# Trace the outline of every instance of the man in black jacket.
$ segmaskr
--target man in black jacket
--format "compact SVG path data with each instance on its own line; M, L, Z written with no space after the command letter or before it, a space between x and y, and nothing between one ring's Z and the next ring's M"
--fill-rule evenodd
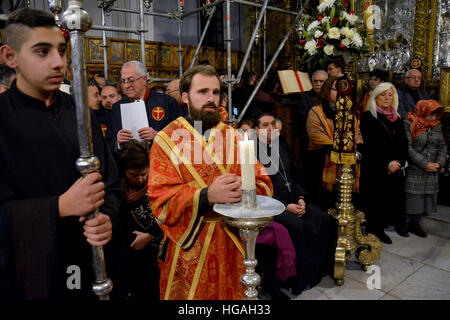
M78 141L75 105L71 96L58 90L63 81L67 62L66 58L67 43L60 29L56 26L54 16L45 12L26 8L14 12L8 17L5 33L6 45L1 47L0 52L6 64L17 71L17 78L9 90L0 96L0 212L0 299L94 299L91 287L93 276L91 261L91 246L104 246L111 240L113 224L117 216L121 189L115 164L98 126L93 118L92 137L94 152L100 161L99 171L81 178L75 163L80 154ZM85 215L97 209L100 214L88 221ZM78 275L80 279L71 281L69 277Z

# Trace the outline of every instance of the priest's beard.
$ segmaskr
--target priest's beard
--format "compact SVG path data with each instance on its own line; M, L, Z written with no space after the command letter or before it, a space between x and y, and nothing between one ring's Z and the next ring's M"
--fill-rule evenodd
M189 97L189 115L193 121L202 121L202 130L205 131L217 125L221 121L220 114L218 107L215 103L212 102L204 105L201 108L201 110L197 110L192 103ZM216 109L213 111L206 111L205 108L207 107L213 107Z

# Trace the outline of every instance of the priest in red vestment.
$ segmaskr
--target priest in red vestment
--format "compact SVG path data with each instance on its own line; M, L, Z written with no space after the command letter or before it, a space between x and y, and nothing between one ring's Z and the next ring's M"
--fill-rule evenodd
M218 203L232 203L241 201L241 170L238 157L238 142L241 138L236 130L222 122L218 106L220 98L220 79L212 66L195 66L184 73L179 84L183 100L188 106L188 118L179 117L158 133L154 141L150 154L150 170L148 186L148 194L152 210L165 234L159 258L161 299L230 300L243 298L245 288L240 283L240 276L245 272L243 261L245 252L237 230L224 222L222 216L213 211L213 204ZM264 167L256 160L256 192L260 195L272 196L272 185Z

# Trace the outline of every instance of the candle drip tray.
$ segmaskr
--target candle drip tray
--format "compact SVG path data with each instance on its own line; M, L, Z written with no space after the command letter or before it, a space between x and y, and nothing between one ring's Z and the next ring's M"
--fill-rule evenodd
M267 218L270 220L272 217L282 213L286 209L283 203L275 199L265 196L256 195L256 208L251 208L245 207L242 202L233 203L215 204L213 208L215 212L216 212L230 218L239 219L262 219Z

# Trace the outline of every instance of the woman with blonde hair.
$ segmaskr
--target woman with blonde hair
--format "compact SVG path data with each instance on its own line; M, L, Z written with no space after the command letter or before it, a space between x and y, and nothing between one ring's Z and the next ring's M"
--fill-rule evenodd
M419 100L414 109L408 113L404 122L404 126L408 142L408 152L410 164L407 170L405 190L406 194L406 211L408 223L408 231L420 237L426 237L427 235L420 226L420 221L423 215L436 212L437 193L439 192L439 170L445 165L446 161L447 147L444 138L442 128L440 121L444 112L443 108L436 100Z
M404 208L405 198L404 188L405 176L405 170L408 152L408 144L403 126L403 122L397 111L398 107L398 95L393 83L386 82L378 85L373 91L369 99L369 110L362 114L360 126L364 142L361 173L361 184L360 189L363 202L363 208L367 217L367 231L376 235L382 242L390 244L391 240L383 230L390 225L394 225L397 233L402 236L407 237L405 212Z

